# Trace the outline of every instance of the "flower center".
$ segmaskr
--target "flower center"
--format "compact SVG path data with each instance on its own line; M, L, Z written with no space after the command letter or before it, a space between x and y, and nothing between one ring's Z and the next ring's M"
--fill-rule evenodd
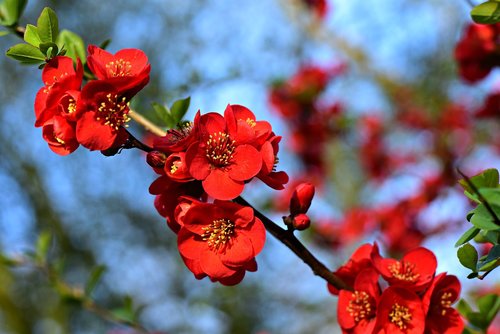
M61 104L62 108L59 110L61 110L63 114L71 114L75 112L76 110L76 102L74 98L71 95L67 94L69 95L65 95L61 100Z
M233 155L235 148L235 141L230 138L228 134L221 132L210 134L208 141L207 141L206 145L206 156L211 163L213 165L217 167L224 167L228 165L233 157Z
M230 220L226 219L219 219L213 221L210 225L202 228L204 232L202 235L203 240L208 242L208 245L211 250L217 251L221 248L225 248L226 244L231 238L234 233L234 229L235 225Z
M370 318L374 316L375 311L372 307L372 304L370 302L370 296L366 292L362 291L355 291L352 295L352 299L350 300L346 310L355 321L357 324L361 320L365 318Z
M397 278L397 279L409 282L413 282L417 280L419 278L420 274L414 272L415 268L415 264L409 262L405 262L404 261L400 262L396 262L388 266L389 271L392 273L393 277Z
M448 292L444 292L441 296L440 304L439 305L441 309L441 315L444 316L449 308L451 307L452 301L452 293Z
M407 329L408 325L411 321L412 317L412 315L407 307L400 305L396 303L392 306L392 310L389 314L389 320L398 327L402 330Z
M179 126L178 129L169 129L167 132L166 138L169 144L172 145L188 137L191 133L193 126L194 122L185 122L185 123Z
M130 76L131 74L131 70L132 66L130 62L129 61L125 61L122 59L117 59L119 60L112 61L106 64L106 68L108 72L108 73L111 77Z
M249 118L247 118L246 121L247 124L251 126L249 127L253 127L252 128L256 126L256 121L253 120Z
M60 144L63 145L65 145L65 141L62 139L58 137L57 136L55 132L53 134L54 139Z
M108 125L116 130L118 130L121 125L129 121L130 121L130 117L127 115L129 111L128 105L124 96L119 100L117 94L113 95L110 93L106 95L106 100L102 102L98 108L97 113L96 119L101 121L104 125Z

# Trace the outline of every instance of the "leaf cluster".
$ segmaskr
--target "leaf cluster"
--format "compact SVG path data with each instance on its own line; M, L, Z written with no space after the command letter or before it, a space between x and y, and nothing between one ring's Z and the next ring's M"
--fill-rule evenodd
M456 247L461 246L457 252L458 259L462 265L472 271L467 278L473 278L477 277L481 279L500 265L500 197L499 174L498 170L494 169L487 169L481 173L470 178L465 176L458 182L464 190L464 194L473 202L478 205L467 214L467 219L473 226L463 234L455 244ZM475 247L468 242L473 240L478 243L491 243L493 246L486 255L480 257Z
M45 63L56 56L67 55L76 61L77 58L85 61L85 46L82 38L76 34L68 30L59 31L59 25L56 13L51 9L46 6L41 13L37 21L37 25L27 24L24 30L24 39L25 43L20 43L13 46L7 50L6 55L24 64L33 65L39 65L43 67Z

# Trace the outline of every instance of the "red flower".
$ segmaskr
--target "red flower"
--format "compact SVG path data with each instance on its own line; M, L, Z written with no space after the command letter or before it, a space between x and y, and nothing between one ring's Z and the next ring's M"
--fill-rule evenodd
M420 334L424 333L425 323L425 315L422 303L420 299L414 292L398 287L388 287L381 295L377 308L376 321L374 333L388 333L395 334L399 333L406 334Z
M346 264L342 266L333 273L341 278L348 286L353 286L358 275L362 270L372 268L370 256L373 246L370 244L364 244L357 249ZM328 285L329 292L335 295L339 294L339 290L329 284Z
M388 258L382 258L379 253L378 245L375 242L371 255L373 265L388 283L392 286L401 286L416 292L421 292L428 287L434 277L437 265L437 261L435 256L432 252L425 248L419 247L406 253L400 261Z
M446 273L442 273L436 276L432 284L423 297L424 311L427 313L425 334L458 334L462 333L464 323L459 313L450 306L460 297L460 283L456 277L452 275L446 275Z
M60 155L67 155L71 153L77 149L79 145L78 141L76 139L74 128L74 124L69 123L64 117L58 116L54 116L51 120L46 122L43 127L43 137L47 142L51 150L56 153Z
M205 274L215 281L230 285L238 283L243 277L245 270L256 270L254 257L262 250L265 240L265 228L261 221L255 217L252 208L225 201L216 201L212 203L193 203L183 217L183 224L178 235L178 243L179 251L189 269L194 273L197 278Z
M497 42L500 25L496 24L486 25L472 24L467 27L465 34L455 47L455 57L458 63L460 76L466 81L473 83L487 76L493 67L499 65L497 50Z
M136 49L124 49L119 51L114 55L94 45L89 45L87 63L90 70L95 74L98 79L105 81L113 86L120 96L132 97L146 85L149 81L150 65L147 57L143 51Z
M197 133L196 127L199 122L200 116L199 110L195 116L195 117L193 122L188 122L182 125L177 129L170 129L164 137L156 138L153 144L153 146L155 149L165 153L185 152L191 144L196 141Z
M118 145L126 140L128 136L127 132L123 127L130 119L128 115L129 111L128 100L117 91L115 87L103 81L97 80L88 83L83 89L80 96L77 107L78 119L76 129L77 139L82 145L91 150L105 150Z
M292 224L295 229L301 231L306 229L309 228L311 222L309 217L305 214L300 214L293 216Z
M339 299L337 309L337 313L338 321L344 333L351 333L355 334L372 333L373 329L375 325L377 305L380 294L380 288L378 284L379 275L374 269L370 268L360 272L355 281L354 286L354 291L341 290L339 293Z
M294 191L290 200L290 214L295 215L302 213L307 213L308 210L311 204L312 200L314 196L315 190L314 186L310 183L306 182L307 183L302 183L297 186Z
M260 180L273 189L280 190L284 189L284 185L289 182L289 178L286 172L282 171L275 171L278 160L277 156L279 149L278 145L281 140L281 136L275 136L271 134L271 138L264 142L260 150L262 157L262 166L257 176Z
M487 97L483 107L476 112L475 116L479 118L500 118L500 92L495 92L493 93L492 93Z
M318 18L323 19L327 13L328 5L326 0L303 0L304 3L308 6L310 10L314 11Z
M227 124L225 119L218 113L209 113L201 116L199 124L199 141L192 144L186 152L186 161L191 175L196 179L202 181L203 189L212 197L225 200L232 199L240 195L244 188L244 183L257 175L262 165L262 158L260 152L250 144L239 144L237 139L244 143L243 137L234 124ZM230 112L231 106L229 105L226 110L226 115Z

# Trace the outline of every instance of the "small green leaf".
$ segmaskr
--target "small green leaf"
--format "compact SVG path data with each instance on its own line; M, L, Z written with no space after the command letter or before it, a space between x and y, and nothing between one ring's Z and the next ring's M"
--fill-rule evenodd
M190 104L190 97L186 97L188 98L178 100L173 103L170 109L171 114L174 121L174 125L180 123L187 112Z
M496 1L488 1L474 7L471 11L471 16L473 20L477 23L484 24L492 24L500 21L500 3Z
M85 296L90 296L90 295L99 281L106 269L106 266L102 265L101 265L94 267L85 286L85 288L84 292Z
M111 39L108 39L104 41L98 46L102 49L106 49L109 44L111 43Z
M472 312L473 312L471 307L469 305L464 299L460 299L460 300L457 305L457 309L460 314L466 318L468 318L468 314Z
M0 24L6 26L14 26L18 21L23 12L27 2L27 0L4 0L0 5Z
M59 30L58 23L58 19L56 14L50 7L45 7L42 12L38 19L37 24L38 31L41 41L45 43L49 43L50 42L55 43L58 35Z
M0 37L5 36L11 33L9 31L1 30L0 33Z
M483 261L479 263L479 267L478 271L485 272L493 270L499 266L500 264L500 260L494 260L487 262L488 261Z
M127 296L124 299L124 305L121 307L110 311L113 315L113 316L122 321L132 324L136 322L136 313L133 308L133 301L131 297Z
M500 258L500 244L496 244L498 245L493 246L490 250L485 260L489 262L490 261L495 260Z
M38 33L37 27L30 24L27 24L26 29L24 35L24 41L36 47L40 47L39 46L42 42Z
M493 204L499 206L500 206L500 188L482 188L478 190L484 198L489 204Z
M484 330L485 329L488 327L488 324L485 318L481 313L477 312L472 312L468 314L468 319L471 324L479 328Z
M488 210L484 205L485 204L480 204L473 210L468 214L469 219L472 224L476 227L487 231L494 230L500 230L500 225L494 224L494 219L491 214ZM490 205L493 211L498 218L500 211L500 207L495 205ZM473 216L469 216L472 212Z
M496 316L500 309L500 297L496 294L489 294L479 298L477 301L477 304L480 312L484 317L488 327L491 322Z
M455 246L456 247L460 246L465 243L471 240L479 233L480 229L476 228L477 227L472 227L463 234L456 243Z
M57 38L56 44L58 45L60 49L66 49L66 55L76 61L77 57L84 63L86 59L85 45L82 38L78 35L68 30L62 30L59 34Z
M467 243L467 244L458 249L457 254L459 260L461 264L465 267L470 269L474 272L476 272L476 268L478 259L478 254L475 248L471 245Z
M45 54L47 59L51 59L53 56L57 55L58 51L58 47L55 43L49 42L51 43L41 43L39 47L41 52Z
M7 50L6 55L23 63L28 64L38 64L45 61L45 55L37 48L31 45L22 43L24 44L19 44L15 45Z
M46 262L46 260L48 252L52 239L52 235L49 231L44 231L40 233L40 234L37 241L35 254L37 261L41 262L42 263Z
M167 107L154 102L153 101L152 105L158 118L164 123L162 124L168 128L172 128L175 127L176 123L172 116L171 115L170 111Z
M472 182L476 188L493 188L498 187L500 178L498 170L494 169L487 169L482 172L476 175L469 178L470 182ZM469 185L465 179L461 179L458 181L464 190L470 193L474 193L473 189Z

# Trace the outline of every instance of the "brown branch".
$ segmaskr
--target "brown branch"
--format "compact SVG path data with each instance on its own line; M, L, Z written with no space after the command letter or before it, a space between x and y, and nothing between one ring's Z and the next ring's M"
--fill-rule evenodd
M492 208L489 203L479 191L479 190L470 179L470 178L463 173L459 168L457 168L457 172L463 177L467 184L479 198L479 199L485 207L492 217L495 224L500 225L500 220Z
M341 279L330 270L311 253L295 236L292 230L286 230L280 227L255 208L244 199L241 197L237 197L234 201L239 204L252 207L255 213L255 216L259 218L263 223L266 229L277 239L285 245L291 250L310 267L315 275L319 276L338 289L351 290L352 292L352 287L349 286Z

